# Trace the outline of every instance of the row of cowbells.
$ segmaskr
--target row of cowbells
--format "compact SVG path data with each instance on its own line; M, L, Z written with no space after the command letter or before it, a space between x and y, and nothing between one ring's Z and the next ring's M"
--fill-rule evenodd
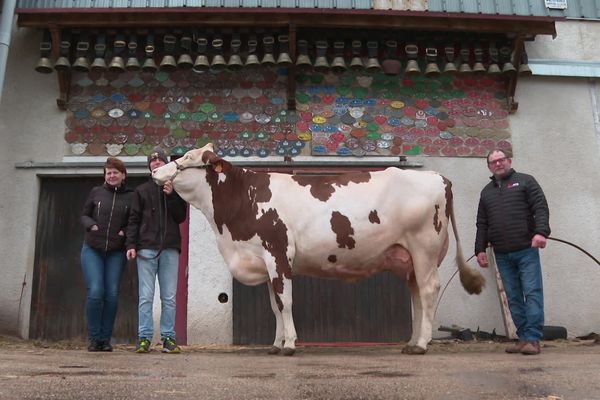
M148 57L141 64L136 57L123 58L115 55L107 65L105 58L97 58L90 64L88 59L84 57L79 57L71 64L67 57L60 56L54 64L48 57L40 58L35 68L38 73L50 73L54 70L63 71L74 70L80 72L97 71L101 72L106 70L114 72L135 71L155 72L159 70L171 73L177 69L191 69L197 72L228 69L233 71L241 69L261 66L274 67L290 67L294 62L288 53L281 53L276 60L273 54L266 54L261 58L255 54L248 55L244 61L239 54L233 54L227 59L222 55L207 56L202 54L196 56L195 60L188 54L182 54L177 59L171 55L164 55L158 65L153 57ZM381 71L390 75L418 75L422 73L427 76L435 76L441 74L470 74L508 74L531 75L531 71L527 64L519 64L518 72L511 62L506 62L501 66L497 63L488 64L487 69L482 62L477 62L472 65L465 63L446 62L441 69L437 62L426 62L423 69L418 60L413 59L407 60L404 69L400 60L394 59L386 59L381 62L375 57L364 59L360 57L354 57L348 62L341 56L333 58L331 62L324 56L316 56L314 64L307 54L299 54L295 63L298 68L314 70L321 73L333 72L339 74L349 70L375 72Z
M281 53L277 58L269 52L260 58L257 54L249 54L244 61L239 54L232 54L227 60L223 55L219 54L210 57L203 54L197 55L194 60L190 54L182 54L176 58L172 55L164 55L158 65L154 57L146 57L141 64L137 57L124 58L120 56L113 57L107 65L105 58L95 58L91 64L86 57L79 57L71 64L68 58L64 56L59 57L54 64L49 57L41 57L34 70L41 73L51 73L55 71L65 71L74 70L79 72L98 71L104 71L108 70L114 72L137 71L155 72L159 70L171 73L177 69L192 69L197 72L203 72L211 69L216 70L230 69L235 71L245 67L272 66L288 67L294 63L288 53Z

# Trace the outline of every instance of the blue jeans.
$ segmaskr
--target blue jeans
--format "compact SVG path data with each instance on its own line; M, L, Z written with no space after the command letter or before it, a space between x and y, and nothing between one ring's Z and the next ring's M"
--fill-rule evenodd
M507 297L509 307L513 321L517 329L517 334L520 341L538 341L542 338L544 321L544 308L543 289L539 249L535 248L528 248L523 250L507 253L495 253L496 261L502 280Z
M178 278L178 268L179 252L175 249L163 249L158 258L154 258L159 251L148 249L142 249L138 252L137 263L139 286L139 321L138 336L152 340L153 334L153 304L155 289L155 283L157 275L160 288L161 310L160 327L161 339L168 337L175 339L176 297Z
M86 304L86 313L89 339L101 341L110 341L118 307L118 293L122 275L127 261L125 251L111 251L107 252L92 248L84 241L81 252L81 263L87 291Z

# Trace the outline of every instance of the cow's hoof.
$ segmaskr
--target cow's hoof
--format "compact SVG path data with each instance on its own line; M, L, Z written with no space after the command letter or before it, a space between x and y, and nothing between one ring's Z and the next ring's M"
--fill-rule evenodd
M283 355L287 356L291 356L294 355L295 351L295 349L293 348L288 348L284 347L283 351Z
M274 346L273 346L269 349L268 354L271 355L276 355L280 353L281 352L281 348Z
M414 345L407 345L402 349L402 353L406 354L415 355L422 355L426 353L427 349Z

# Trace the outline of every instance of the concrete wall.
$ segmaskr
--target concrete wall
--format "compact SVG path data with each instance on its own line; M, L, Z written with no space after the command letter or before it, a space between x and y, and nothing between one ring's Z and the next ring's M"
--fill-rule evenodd
M0 332L28 336L38 196L38 174L55 173L79 174L86 171L17 169L14 164L26 161L45 162L61 162L67 149L63 139L65 114L56 107L58 88L56 75L40 75L33 70L38 56L39 33L22 29L13 31L6 82L0 107L0 181L4 186L0 193L0 270L4 273L0 285ZM531 77L519 80L516 96L520 108L510 118L514 156L513 165L517 170L533 174L545 190L550 205L553 236L574 242L599 256L596 243L600 233L600 188L596 185L600 163L600 137L596 125L600 92L595 82L580 78ZM189 274L188 339L190 343L230 343L232 335L231 310L231 279L216 248L210 228L199 211L192 210L190 231L191 237ZM594 294L600 283L600 268L578 251L561 243L550 242L548 248L542 251L545 290L546 324L566 326L571 336L600 330L600 299ZM475 230L475 218L479 192L488 179L489 172L483 159L469 158L423 158L424 168L439 171L453 181L459 232L465 254L472 255ZM457 278L453 279L441 299L434 326L456 324L474 329L504 333L493 271L484 270L489 284L481 296L469 296L462 289ZM558 39L542 38L527 44L530 58L579 59L598 59L600 50L594 38L600 25L581 22L557 23ZM454 248L452 244L449 254L440 269L442 287L455 271ZM217 299L220 293L227 293L230 301L221 304Z

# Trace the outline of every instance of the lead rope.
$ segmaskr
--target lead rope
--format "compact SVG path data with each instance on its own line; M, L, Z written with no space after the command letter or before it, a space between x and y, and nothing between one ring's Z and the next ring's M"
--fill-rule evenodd
M594 262L600 266L600 261L588 252L579 246L571 242L565 240L552 237L547 237L547 239L563 243L573 247L579 250L591 258ZM458 268L447 282L439 296L434 313L434 317L436 313L444 293L447 288L452 280L459 271ZM476 255L472 255L467 261L468 263Z

